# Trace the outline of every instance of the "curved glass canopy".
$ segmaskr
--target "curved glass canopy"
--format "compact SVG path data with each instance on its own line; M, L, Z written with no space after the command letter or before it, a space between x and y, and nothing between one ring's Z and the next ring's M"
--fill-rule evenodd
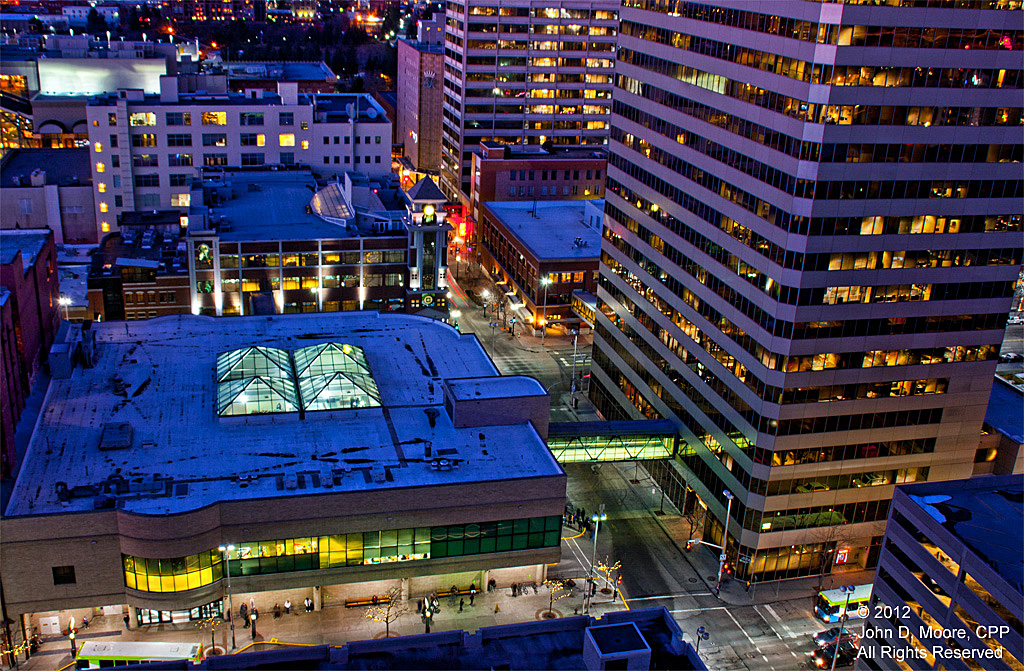
M344 193L338 184L333 183L315 193L309 204L313 213L331 223L345 225L354 215L353 209L347 200Z

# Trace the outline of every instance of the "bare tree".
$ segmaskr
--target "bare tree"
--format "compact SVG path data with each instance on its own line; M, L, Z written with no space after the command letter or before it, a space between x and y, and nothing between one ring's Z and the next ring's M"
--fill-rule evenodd
M603 593L612 592L616 590L612 587L614 583L612 576L621 570L621 562L610 563L607 556L603 562L597 564L594 568L596 576L604 579L608 587L602 590Z
M378 597L378 602L368 607L364 616L375 621L386 623L386 637L390 637L390 624L396 621L410 611L409 607L401 597L401 589L392 586L382 597Z
M542 585L549 590L549 608L544 617L554 617L553 606L554 601L569 596L570 592L563 580L546 580Z
M694 511L684 517L688 526L688 532L687 541L688 541L694 538L694 534L703 526L704 520L704 509L696 505Z
M841 545L848 546L854 539L854 535L844 521L838 524L834 512L818 513L818 524L829 524L829 526L821 526L809 533L809 542L820 544L817 587L815 593L815 600L818 593L823 589L826 575L830 574L834 563L837 547Z

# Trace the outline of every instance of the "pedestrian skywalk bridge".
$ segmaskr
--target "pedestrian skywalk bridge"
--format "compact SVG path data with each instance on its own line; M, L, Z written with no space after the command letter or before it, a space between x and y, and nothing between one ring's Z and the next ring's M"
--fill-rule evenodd
M678 435L675 426L667 420L606 421L553 423L549 425L548 445L557 460L561 463L605 462L665 459L671 458L677 453Z

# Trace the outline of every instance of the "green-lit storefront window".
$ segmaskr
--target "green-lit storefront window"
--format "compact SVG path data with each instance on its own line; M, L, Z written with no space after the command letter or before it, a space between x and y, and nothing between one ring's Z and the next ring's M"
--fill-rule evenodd
M432 527L431 532L430 555L435 558L458 556L557 546L560 542L561 516L544 517L473 524L466 524Z
M427 527L240 543L228 554L232 577L372 564L421 560L436 557L451 557L557 546L560 542L561 516L544 517L435 527ZM152 592L175 592L198 588L224 578L221 554L217 549L186 557L167 559L148 559L123 555L125 580L127 588Z

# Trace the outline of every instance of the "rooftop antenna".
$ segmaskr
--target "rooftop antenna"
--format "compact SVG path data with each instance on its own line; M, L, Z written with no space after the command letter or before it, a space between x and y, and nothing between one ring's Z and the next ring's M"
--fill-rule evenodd
M533 217L537 219L537 201L535 197L532 202L531 210L530 211Z

